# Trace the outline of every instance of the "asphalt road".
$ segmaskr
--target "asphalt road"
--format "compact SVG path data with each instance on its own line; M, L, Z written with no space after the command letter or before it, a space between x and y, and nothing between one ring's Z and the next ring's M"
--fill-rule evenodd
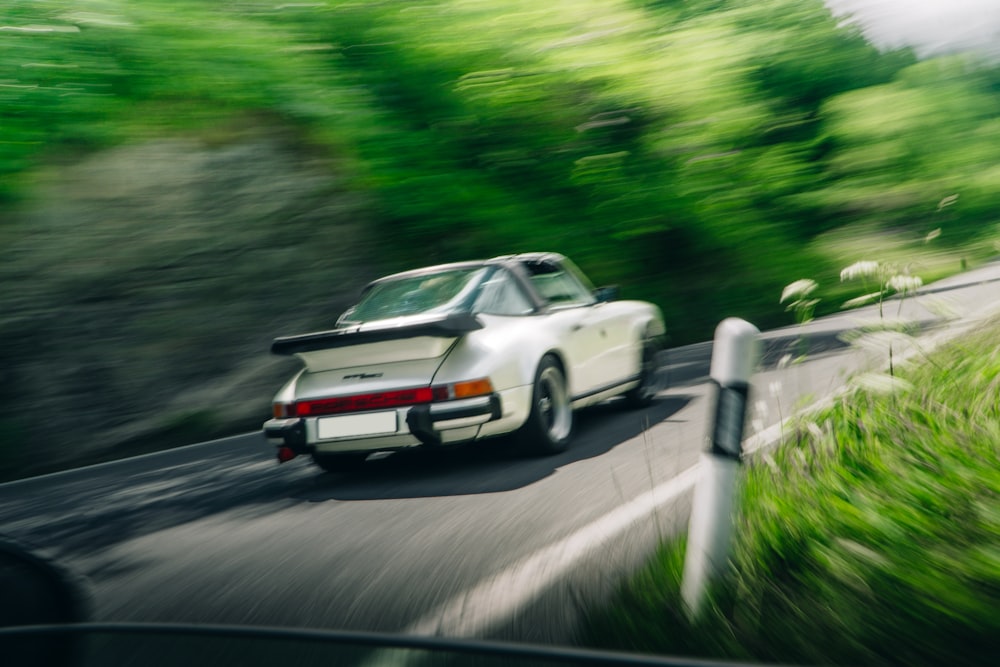
M659 537L683 528L707 421L710 342L670 350L665 357L670 386L649 409L629 412L612 402L579 414L575 441L568 452L549 458L523 458L512 454L509 440L445 451L401 453L368 463L359 474L325 475L302 458L279 467L260 434L240 436L98 466L0 485L0 533L23 539L87 578L93 596L94 620L234 623L391 631L556 642L568 642L582 609L610 591L622 573L644 560ZM782 438L779 422L793 409L831 395L856 371L885 364L888 351L855 349L840 338L874 316L870 308L764 334L764 354L750 400L755 407L748 435L756 433L755 446ZM903 304L902 315L921 327L920 346L927 347L1000 308L1000 264L995 264L934 284ZM802 333L810 352L804 362L785 365L782 357L799 352ZM895 315L897 302L885 309Z

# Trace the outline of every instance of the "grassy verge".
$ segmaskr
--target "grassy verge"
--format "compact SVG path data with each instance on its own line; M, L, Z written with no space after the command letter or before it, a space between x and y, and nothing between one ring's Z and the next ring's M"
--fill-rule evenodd
M913 387L894 396L855 391L800 426L793 441L747 466L734 556L735 576L716 592L703 621L692 624L683 615L678 593L684 544L665 544L650 564L623 585L615 601L589 618L586 642L602 646L650 652L753 659L801 664L928 665L991 664L1000 652L1000 464L1000 349L996 346L1000 320L901 373Z

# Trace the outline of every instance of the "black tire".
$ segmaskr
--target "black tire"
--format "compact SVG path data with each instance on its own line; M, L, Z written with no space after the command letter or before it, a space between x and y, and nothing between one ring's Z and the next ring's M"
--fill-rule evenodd
M658 357L662 346L657 339L650 337L643 341L641 365L639 374L640 378L637 386L624 394L625 406L631 409L640 409L650 405L661 388L660 375L658 365Z
M331 473L344 473L358 470L365 462L369 454L367 452L355 453L327 453L313 452L311 456L314 463L326 472Z
M540 362L536 373L533 387L531 408L527 421L521 429L520 435L529 452L538 455L550 455L560 453L567 449L572 433L573 415L569 392L564 372L554 357L547 355Z

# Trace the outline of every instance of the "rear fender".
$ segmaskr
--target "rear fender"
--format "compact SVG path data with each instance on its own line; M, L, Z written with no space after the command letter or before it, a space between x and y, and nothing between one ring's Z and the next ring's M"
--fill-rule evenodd
M659 338L666 335L666 329L662 315L657 307L641 302L632 302L643 307L643 312L633 320L631 327L631 340L642 341L648 338Z
M539 362L545 354L555 354L565 367L564 356L554 336L524 327L498 327L492 331L486 330L469 334L461 338L445 359L434 378L435 385L484 377L489 377L496 392L533 384Z
M642 352L645 341L649 339L659 340L661 346L665 345L666 328L659 310L654 306L647 305L648 312L637 318L632 325L629 340L634 342L633 358L637 369L641 367Z
M300 377L308 371L303 368L284 384L274 396L273 402L278 403L289 403L295 400L296 388Z

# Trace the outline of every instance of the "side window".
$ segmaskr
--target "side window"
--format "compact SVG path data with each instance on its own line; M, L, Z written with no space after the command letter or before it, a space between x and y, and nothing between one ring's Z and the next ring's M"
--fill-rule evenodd
M539 262L526 265L530 274L530 279L537 292L555 306L575 306L592 304L595 300L592 293L577 277L573 272L553 262Z
M531 303L519 286L505 269L500 269L481 285L480 292L474 307L474 312L495 315L515 316L529 314L533 309Z

